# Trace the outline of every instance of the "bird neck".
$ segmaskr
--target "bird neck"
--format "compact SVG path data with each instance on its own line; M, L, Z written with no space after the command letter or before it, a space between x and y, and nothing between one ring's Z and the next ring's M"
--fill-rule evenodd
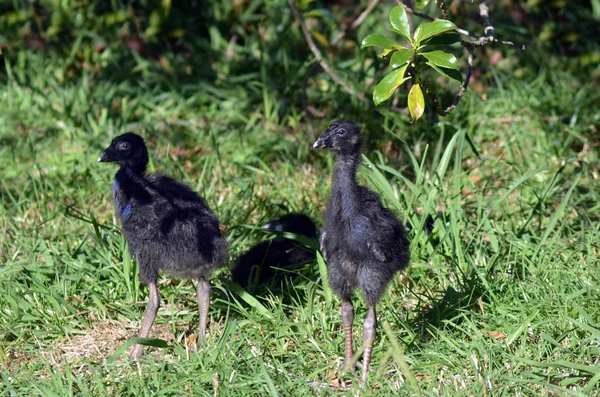
M139 178L143 178L146 170L146 165L121 165L118 172L116 176L123 178L127 178L135 181L139 179Z
M358 165L360 161L360 152L352 155L345 154L341 154L338 159L335 167L332 194L332 200L331 204L334 208L334 212L339 214L346 219L352 219L358 210L357 206L357 197L358 185L356 181L356 174Z
M358 166L360 162L360 152L356 153L348 154L340 154L336 163L334 174L334 183L339 189L346 190L353 190L357 186L356 179L356 174Z
M127 166L121 166L115 176L113 183L112 191L117 211L118 211L124 222L128 219L132 212L132 200L135 199L138 201L145 201L147 195L144 189L144 175L143 171Z
M147 168L147 163L141 162L134 162L136 163L131 163L122 165L121 168L124 168L130 171L127 171L138 176L142 178L145 173Z

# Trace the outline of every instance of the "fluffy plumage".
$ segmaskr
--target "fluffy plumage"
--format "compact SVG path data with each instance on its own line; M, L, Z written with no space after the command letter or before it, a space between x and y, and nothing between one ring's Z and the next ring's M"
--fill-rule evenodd
M283 237L259 243L240 256L238 260L232 268L232 280L245 287L256 285L261 285L275 276L275 268L289 268L312 262L315 258L315 251L299 245L297 241ZM281 232L287 232L312 238L316 238L316 227L308 216L297 213L292 213L270 222L263 227Z
M130 253L137 260L140 280L149 285L151 297L143 322L142 329L151 327L160 303L156 284L159 270L163 270L177 278L195 278L199 280L198 292L201 321L199 341L203 336L205 318L208 307L208 299L209 287L206 281L213 271L224 264L227 254L227 244L219 229L218 219L206 204L202 198L185 185L171 178L156 174L146 174L148 155L146 145L141 137L132 133L127 133L113 139L111 145L103 152L98 161L103 162L115 162L120 166L113 183L113 197L116 210L121 220L123 232L127 240ZM138 344L134 350L134 356L141 354L141 349Z
M409 261L409 243L404 228L392 212L383 207L379 195L356 182L356 173L361 157L361 142L360 129L357 124L351 121L339 121L331 124L326 131L314 144L314 148L328 148L338 154L329 201L325 214L325 225L321 235L321 248L328 267L328 277L330 285L342 300L342 316L346 339L346 363L353 357L351 328L354 317L352 301L352 292L357 288L361 291L369 307L369 312L365 321L363 338L365 343L363 382L365 382L373 343L375 338L376 320L375 307L396 272L405 268Z

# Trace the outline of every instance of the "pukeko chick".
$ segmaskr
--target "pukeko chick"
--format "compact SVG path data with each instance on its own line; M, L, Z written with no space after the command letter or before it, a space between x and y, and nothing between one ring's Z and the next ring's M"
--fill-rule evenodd
M264 284L267 280L272 279L275 274L275 268L289 268L312 262L315 258L315 251L301 246L297 241L284 237L280 237L273 240L261 242L239 257L232 269L232 277L233 281L245 287L254 285L255 286ZM308 237L314 239L317 233L315 225L308 216L298 213L292 213L271 221L262 227L281 232L287 232Z
M159 291L157 285L158 271L163 270L178 278L194 278L198 280L197 291L197 300L200 316L199 332L196 346L198 348L205 334L210 296L210 286L208 279L213 271L224 264L227 254L227 244L219 229L218 219L201 197L185 185L168 177L155 174L146 174L148 159L148 152L143 139L136 134L126 133L113 139L112 143L99 157L98 162L115 162L120 167L115 176L112 189L114 202L131 255L138 261L140 281L149 285L149 299L141 325L139 337L147 337L154 321L160 305ZM142 345L135 345L130 358L135 359L142 354Z
M342 300L342 320L345 336L345 359L343 367L347 366L354 354L352 346L352 327L354 319L354 309L352 301L353 290L357 288L361 290L368 306L368 311L363 328L363 342L365 346L363 364L362 385L366 382L373 344L376 337L377 320L375 307L396 272L407 267L409 260L409 243L404 228L392 212L382 206L379 195L356 182L356 171L361 159L361 139L359 126L351 121L338 121L330 124L327 130L314 144L313 148L327 148L337 153L338 157L335 168L329 202L325 212L325 223L320 240L322 252L328 266L328 280L332 288Z

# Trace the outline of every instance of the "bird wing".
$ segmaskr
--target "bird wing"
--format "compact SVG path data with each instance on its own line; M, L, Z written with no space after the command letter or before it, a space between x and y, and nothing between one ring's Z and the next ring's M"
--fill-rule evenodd
M377 260L381 262L386 262L387 258L385 254L385 253L380 245L370 240L367 240L367 247L368 247L370 251Z
M368 188L361 186L361 195L363 199L363 204L361 208L362 214L356 217L354 227L354 232L357 237L362 236L361 240L366 243L367 248L374 258L381 262L385 262L389 259L387 253L390 245L395 243L396 235L396 230L395 223L398 222L394 214L383 206L379 196Z

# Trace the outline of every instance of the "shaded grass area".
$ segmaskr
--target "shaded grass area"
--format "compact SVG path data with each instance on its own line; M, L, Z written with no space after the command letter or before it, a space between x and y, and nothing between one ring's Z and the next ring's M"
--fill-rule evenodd
M215 61L206 71L179 78L164 72L160 60L131 55L107 59L108 66L97 73L84 67L71 71L71 60L21 50L6 56L0 96L0 212L0 335L1 395L215 395L336 395L351 386L352 376L334 376L342 357L343 335L338 301L325 284L323 266L308 264L293 281L266 286L253 296L231 286L227 269L218 272L213 283L208 342L199 354L190 354L185 345L198 321L192 282L162 278L160 284L163 304L151 335L169 342L165 348L150 348L140 371L115 351L136 334L146 300L146 287L138 283L136 263L129 257L113 211L109 185L116 169L95 162L112 137L127 130L140 133L148 140L152 170L184 180L205 197L225 226L233 258L266 236L252 227L289 212L303 211L321 223L333 162L331 155L310 150L315 138L331 119L346 115L359 119L367 133L361 180L381 193L386 204L410 226L412 267L393 281L381 304L379 336L373 351L373 372L364 395L595 395L599 389L600 296L598 153L599 96L594 82L560 67L565 60L534 52L513 60L526 64L527 72L520 78L499 67L485 71L485 93L473 86L452 116L438 122L409 124L405 116L358 106L335 87L318 80L310 84L308 94L327 114L308 123L297 103L300 95L279 86L284 75L298 87L307 67L273 71L278 58L243 66L246 73L218 68L228 60ZM423 232L428 214L434 217L432 234ZM245 57L252 57L257 42L248 42ZM213 39L212 48L221 51L228 43ZM364 318L366 307L357 306L357 324ZM174 63L185 60L175 53L165 53Z

